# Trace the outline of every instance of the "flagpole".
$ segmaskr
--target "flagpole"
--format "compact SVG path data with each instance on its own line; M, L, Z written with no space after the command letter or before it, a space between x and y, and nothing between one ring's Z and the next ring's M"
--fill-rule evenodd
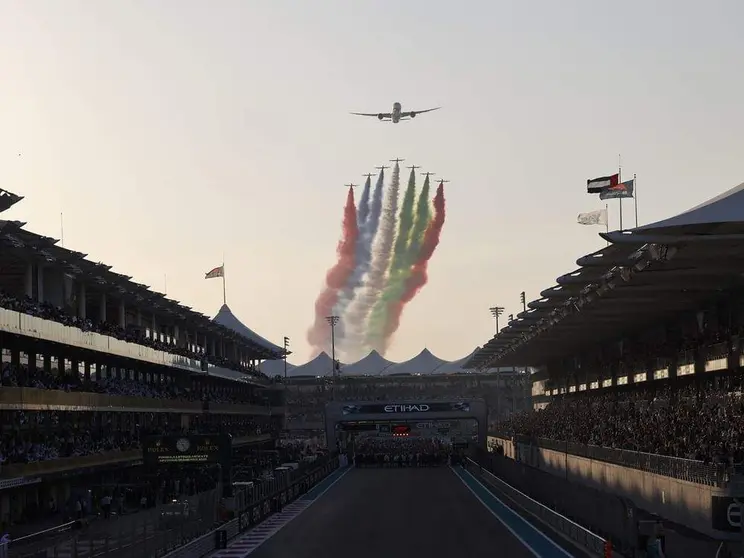
M623 229L623 220L622 201L622 197L619 198L619 219L620 231L624 230ZM621 172L622 168L621 163L621 156L619 153L618 158L618 183L622 183L622 176Z
M609 204L607 203L605 204L606 224L606 233L609 234L609 213L608 208ZM607 239L606 244L609 245L609 241Z
M224 258L224 254L223 252L222 265L222 271L223 293L223 305L226 305L226 288L225 267Z
M638 175L634 174L633 185L634 206L635 216L635 226L637 229L639 225L638 220L637 194L637 176Z

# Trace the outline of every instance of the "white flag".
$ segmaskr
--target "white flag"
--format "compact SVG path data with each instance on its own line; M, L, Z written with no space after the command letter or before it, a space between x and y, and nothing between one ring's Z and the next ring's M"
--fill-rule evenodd
M607 209L602 209L594 211L585 213L579 213L577 220L578 224L585 225L600 225L605 226L608 224L608 220Z

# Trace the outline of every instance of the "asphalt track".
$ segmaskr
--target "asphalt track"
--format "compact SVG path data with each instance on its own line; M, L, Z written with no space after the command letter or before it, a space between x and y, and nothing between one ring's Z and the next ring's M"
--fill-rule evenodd
M474 479L461 471L445 468L417 469L351 469L324 493L317 494L310 505L261 544L250 551L250 558L381 558L467 558L471 557L546 558L574 556L510 512L498 509L498 505L488 499Z

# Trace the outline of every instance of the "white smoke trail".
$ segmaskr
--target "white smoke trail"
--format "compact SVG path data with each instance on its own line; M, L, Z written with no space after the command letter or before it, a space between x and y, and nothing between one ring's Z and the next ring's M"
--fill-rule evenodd
M353 362L365 356L370 349L364 345L366 320L371 311L385 287L386 278L393 251L396 230L400 181L400 169L397 161L393 169L391 183L386 195L379 226L372 249L372 257L369 270L364 279L363 285L347 309L345 321L350 328L346 335L345 362Z

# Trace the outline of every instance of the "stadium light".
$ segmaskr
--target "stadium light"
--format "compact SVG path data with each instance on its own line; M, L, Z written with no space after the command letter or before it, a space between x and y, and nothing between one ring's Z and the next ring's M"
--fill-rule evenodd
M340 320L339 316L332 315L325 318L329 324L331 328L332 355L332 377L335 381L336 374L336 370L335 345L335 327Z
M520 294L520 299L523 309L524 312L526 312L526 295L525 291L522 291Z
M496 328L496 334L500 333L499 332L499 316L501 316L505 310L504 307L496 306L489 308L491 314L495 320Z
M289 337L285 336L284 337L284 359L283 357L284 363L284 377L285 383L286 385L287 377L287 355L290 339Z

